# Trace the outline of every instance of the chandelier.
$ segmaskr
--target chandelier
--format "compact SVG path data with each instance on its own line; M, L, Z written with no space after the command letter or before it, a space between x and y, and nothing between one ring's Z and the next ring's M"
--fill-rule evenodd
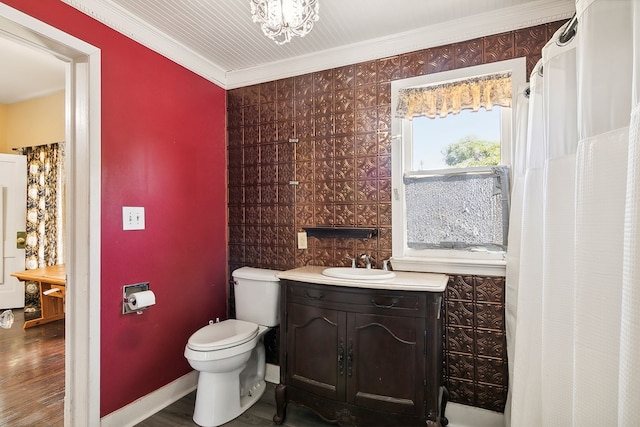
M265 35L273 40L279 45L289 42L293 36L303 37L309 33L313 27L314 23L319 20L319 7L318 0L250 0L252 18L253 22L260 24L262 30Z

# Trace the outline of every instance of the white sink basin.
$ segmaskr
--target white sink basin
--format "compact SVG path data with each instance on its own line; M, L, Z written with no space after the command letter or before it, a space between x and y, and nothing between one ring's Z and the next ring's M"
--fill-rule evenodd
M331 267L323 270L322 274L330 277L342 279L363 280L380 280L395 278L395 273L391 271L387 271L375 269L356 268L346 267Z

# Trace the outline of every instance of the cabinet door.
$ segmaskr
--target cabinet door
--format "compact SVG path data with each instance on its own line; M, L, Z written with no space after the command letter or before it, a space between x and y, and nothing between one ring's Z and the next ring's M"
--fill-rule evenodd
M336 400L344 400L345 396L344 376L345 366L345 323L346 316L344 312L305 305L292 303L287 305L287 322L286 365L287 383L291 385L318 395Z
M425 349L424 320L420 318L348 313L348 333L347 353L348 361L346 402L364 407L394 413L419 416L424 416L424 353Z

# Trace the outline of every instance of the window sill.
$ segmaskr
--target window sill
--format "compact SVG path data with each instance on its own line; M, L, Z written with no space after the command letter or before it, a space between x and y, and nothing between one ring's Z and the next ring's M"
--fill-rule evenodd
M392 257L390 261L394 270L398 271L427 272L449 274L459 274L489 276L499 276L504 277L506 274L506 261L502 260L484 260L462 259L440 258L396 257Z

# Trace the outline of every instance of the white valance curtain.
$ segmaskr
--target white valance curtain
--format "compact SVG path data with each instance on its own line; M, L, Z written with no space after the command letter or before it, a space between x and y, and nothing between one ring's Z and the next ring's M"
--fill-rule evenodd
M517 124L518 135L522 135L522 126L528 129L526 138L517 138L507 266L507 330L510 361L510 393L504 419L513 427L536 426L640 426L640 176L637 172L640 164L640 1L578 0L576 6L578 25L575 39L561 47L556 41L563 28L558 31L546 47L530 81L530 99L517 107L527 111L527 120Z
M395 117L412 120L414 116L423 116L431 118L440 117L445 117L449 114L457 114L464 109L470 109L476 112L482 107L490 111L494 105L510 107L512 102L511 73L501 73L474 77L468 79L432 85L400 89Z

